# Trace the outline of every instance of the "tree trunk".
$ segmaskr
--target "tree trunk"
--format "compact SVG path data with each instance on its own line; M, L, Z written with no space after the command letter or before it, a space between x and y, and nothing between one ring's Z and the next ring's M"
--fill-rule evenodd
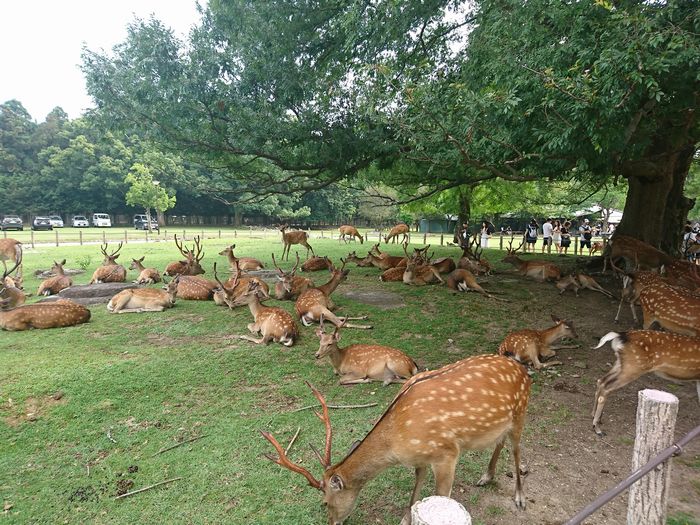
M462 224L468 224L471 216L471 201L473 193L473 186L464 185L458 188L458 203L459 207L458 212L458 221L455 227L453 242L459 245L460 243L459 234L463 228Z

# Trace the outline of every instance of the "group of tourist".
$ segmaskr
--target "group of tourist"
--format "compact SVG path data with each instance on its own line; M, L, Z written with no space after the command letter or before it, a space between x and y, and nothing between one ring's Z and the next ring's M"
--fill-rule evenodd
M541 249L543 254L547 250L551 250L551 246L555 246L556 252L560 255L566 255L572 242L572 238L575 234L572 230L571 222L567 220L562 223L560 220L556 219L547 218L542 226L543 245ZM526 227L525 232L525 252L535 252L535 245L538 239L538 235L539 225L533 217ZM585 247L591 248L591 240L594 234L594 230L590 225L589 219L584 219L583 223L579 226L578 231L580 239L580 245L582 249Z

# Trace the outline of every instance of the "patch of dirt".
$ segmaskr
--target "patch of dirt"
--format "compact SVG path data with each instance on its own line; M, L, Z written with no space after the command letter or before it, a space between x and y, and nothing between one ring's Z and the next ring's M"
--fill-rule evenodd
M159 429L164 427L163 423L159 421L138 421L132 416L119 423L124 425L128 428L130 432L135 432L139 431L146 430L152 427L159 428Z
M6 424L11 427L16 427L28 421L35 421L44 415L53 406L66 403L66 399L63 392L59 391L54 394L42 397L30 397L25 400L24 405L20 413L5 417ZM15 406L13 400L9 399L6 406L11 409Z
M129 492L134 485L134 481L130 479L126 479L118 479L116 485L116 489L115 496L120 496Z
M340 294L344 297L355 301L384 309L391 309L400 308L406 306L401 295L393 292L378 290L373 291L367 290L353 290Z
M97 491L94 487L90 486L78 487L69 497L68 500L71 502L79 502L98 501L99 495Z

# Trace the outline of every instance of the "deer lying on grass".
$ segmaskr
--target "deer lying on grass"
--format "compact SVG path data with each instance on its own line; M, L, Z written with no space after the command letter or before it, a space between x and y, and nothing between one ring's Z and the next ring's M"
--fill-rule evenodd
M282 238L284 246L281 260L284 260L285 254L286 252L287 260L289 259L289 252L292 245L299 244L307 248L306 258L308 259L309 250L314 256L315 254L313 248L308 243L308 234L304 231L292 231L288 232L284 231L290 227L285 223L278 228L282 234Z
M366 319L368 316L348 317L340 317L335 315L332 311L336 307L330 297L331 293L337 288L341 281L346 280L350 270L344 270L346 262L341 258L342 265L340 269L332 268L332 277L328 282L320 286L308 289L300 294L295 304L295 309L301 321L305 326L309 326L314 322L319 322L322 317L330 321L336 326L340 326L344 321ZM360 325L352 323L345 323L346 328L372 329L372 325Z
M258 259L247 257L236 258L233 251L237 246L234 244L218 253L228 258L231 273L237 267L236 260L241 270L250 271L260 270L264 269L264 264Z
M491 275L492 271L492 267L487 259L483 257L483 249L479 245L478 234L475 234L469 244L465 244L462 248L463 252L461 257L458 261L456 267L459 269L467 269L475 275Z
M155 284L161 282L162 278L159 271L154 268L147 268L142 264L145 258L145 255L139 259L132 259L132 263L129 267L130 270L136 270L140 272L137 278L133 283L144 285L151 284Z
M406 266L402 278L404 284L419 286L438 282L443 284L444 282L438 271L434 267L429 264L418 264L413 261L409 261Z
M11 278L10 276L17 268L21 266L22 259L22 255L20 252L19 260L15 262L13 266L8 271L5 261L2 261L4 270L3 276L0 280L0 304L4 304L4 308L14 308L23 304L26 299L26 295L16 279Z
M406 270L406 266L400 266L398 267L390 268L382 272L379 278L381 282L403 282L403 277Z
M448 288L457 292L463 292L474 291L489 298L503 301L507 300L495 297L478 284L474 275L469 270L463 269L456 269L447 276L446 284Z
M311 272L316 271L331 270L333 264L331 260L326 256L322 257L318 256L313 256L304 262L301 267L301 272Z
M71 278L65 275L63 267L66 263L66 259L63 259L60 263L54 260L54 263L51 269L56 275L41 282L38 289L37 294L45 296L54 295L58 294L62 290L72 286L73 283Z
M360 258L357 256L355 251L349 253L345 259L347 262L351 262L355 263L359 267L369 267L373 266L369 255L364 257L365 258Z
M194 244L191 249L179 242L175 234L174 238L176 246L185 259L180 261L173 262L168 264L163 274L172 277L177 275L186 276L192 276L204 274L205 272L201 265L201 261L203 257L202 248L200 242L200 237L196 236L194 240Z
M372 264L374 266L384 271L390 268L399 267L405 267L408 261L407 257L393 256L384 253L382 257L377 256L373 253L369 252L367 256Z
M126 282L126 268L115 261L119 257L119 253L124 243L120 242L117 248L110 254L107 253L108 244L106 243L101 247L101 251L104 256L102 265L95 270L89 284L115 282Z
M200 300L204 301L212 299L214 292L218 285L216 281L206 279L197 275L183 275L179 277L177 288L177 297L183 300Z
M357 237L362 245L363 244L364 238L354 226L348 225L342 225L339 229L340 234L339 237L339 243L342 241L348 242L348 237L353 240Z
M430 265L434 268L441 274L448 274L456 269L456 265L454 261L451 257L442 257L430 263Z
M234 267L235 274L224 283L219 278L217 272L217 264L214 262L214 277L219 286L214 291L213 298L215 303L220 306L227 306L231 309L234 305L235 300L241 295L247 291L248 287L251 282L256 282L259 286L257 293L261 300L265 300L270 298L268 285L263 281L256 277L250 277L243 275L238 267Z
M600 348L610 341L617 360L608 373L598 380L593 410L593 428L597 435L604 435L599 426L600 420L607 396L613 391L619 389L643 375L653 372L663 378L682 381L697 380L698 393L700 396L700 339L666 332L643 330L635 330L624 333L610 332L601 338L595 349Z
M515 504L518 509L524 509L526 502L522 487L520 453L520 439L523 431L531 381L525 368L513 360L494 355L484 355L467 358L437 370L419 373L406 382L379 420L361 442L339 463L331 465L332 431L326 403L322 395L309 385L322 407L322 415L316 414L327 427L324 459L317 454L325 470L319 481L305 468L290 461L283 448L269 432L261 433L276 449L278 456L268 455L268 459L288 469L303 475L311 486L322 492L331 525L341 525L352 512L359 494L365 484L389 467L400 464L415 469L416 478L408 509L418 500L429 465L435 476L435 493L449 498L453 485L456 467L461 451L495 447L487 470L476 485L484 485L493 480L499 456L506 437L510 439L515 467ZM407 511L404 521L410 522L410 515Z
M389 240L394 240L394 242L398 242L398 236L403 235L401 243L408 243L408 237L409 227L405 224L399 224L394 226L384 238L385 243L389 244Z
M551 319L557 324L551 328L539 331L527 329L509 333L498 348L498 354L512 357L523 364L530 361L537 370L549 366L562 364L560 361L550 361L544 364L540 362L539 357L553 357L557 353L553 350L579 348L575 345L551 347L553 343L565 337L573 338L577 337L572 321L560 320L552 314Z
M146 288L126 289L116 294L107 304L107 310L112 313L131 313L154 312L160 312L173 307L176 301L178 287L180 276L177 276L161 289L151 288Z
M556 282L556 286L560 291L561 296L567 289L572 288L577 298L578 296L578 292L580 288L589 289L604 294L610 298L614 298L613 294L602 287L591 277L587 275L578 273L574 273L561 278Z
M520 275L532 278L538 281L543 282L549 280L559 280L561 277L561 269L555 264L542 260L524 261L517 256L517 252L523 244L522 242L517 248L512 249L512 239L507 249L507 253L502 262L512 264Z
M77 325L89 321L91 314L90 310L79 304L65 299L60 299L56 301L24 305L11 309L4 309L9 302L5 300L0 301L0 328L9 331L21 331L34 328L39 329L57 328Z
M278 281L275 285L275 297L279 300L296 300L301 293L310 288L314 288L314 282L307 278L295 275L300 261L299 256L297 251L296 258L296 263L290 272L285 272L277 265L274 254L272 254L273 263L279 273L278 277Z
M330 358L335 374L340 376L340 385L348 385L380 381L386 386L391 383L403 383L418 372L416 363L401 351L397 349L381 345L367 344L354 344L341 349L338 345L340 338L340 330L344 325L337 326L332 333L324 333L323 319L321 319L319 328L316 333L320 340L319 350L315 354L316 359L320 359L326 356Z

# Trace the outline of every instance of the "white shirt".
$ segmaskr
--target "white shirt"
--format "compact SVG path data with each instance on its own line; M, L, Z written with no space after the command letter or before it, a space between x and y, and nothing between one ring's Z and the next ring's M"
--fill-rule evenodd
M549 222L545 222L542 227L543 235L543 237L547 238L548 237L552 237L553 225Z

